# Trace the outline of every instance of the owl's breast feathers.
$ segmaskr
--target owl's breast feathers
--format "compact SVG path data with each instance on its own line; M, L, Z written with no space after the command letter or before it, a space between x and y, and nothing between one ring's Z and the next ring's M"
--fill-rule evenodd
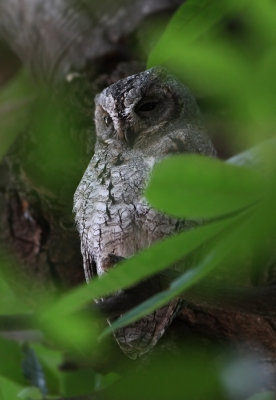
M79 232L80 232L82 248L86 255L89 254L96 264L98 276L114 265L110 262L111 254L119 257L128 258L141 249L147 247L155 241L171 234L176 228L177 220L156 212L146 201L142 194L155 161L152 157L145 157L140 152L131 155L122 153L120 165L116 163L117 158L114 154L111 158L106 156L106 148L96 153L90 163L75 193L74 200L74 209Z

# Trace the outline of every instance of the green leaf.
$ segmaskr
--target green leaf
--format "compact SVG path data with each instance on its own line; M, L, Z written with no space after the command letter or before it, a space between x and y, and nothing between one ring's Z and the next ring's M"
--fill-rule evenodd
M246 115L250 112L248 104L252 98L252 91L256 88L252 84L252 63L248 63L244 54L240 52L237 46L231 45L221 34L214 38L206 32L213 25L219 21L233 10L237 11L244 2L231 1L227 0L223 2L206 0L186 1L172 19L165 32L149 57L148 67L162 65L166 67L201 96L215 97L220 103L231 105L237 115ZM201 40L194 41L201 36Z
M231 10L236 9L244 2L233 0L216 1L210 0L188 0L182 5L174 15L161 38L153 50L149 57L148 64L149 68L155 65L162 64L165 56L167 59L167 50L172 47L178 37L182 42L183 47L193 42L208 31L211 27L228 14Z
M276 220L273 212L271 215L272 204L275 204L275 198L269 199L251 211L232 218L232 224L213 240L209 244L201 254L201 258L198 264L193 267L173 281L168 289L152 297L131 310L105 330L101 336L103 337L110 333L113 329L117 329L127 325L141 318L167 303L174 298L178 296L185 298L185 291L203 278L209 275L209 279L213 279L212 271L219 266L224 266L224 283L228 281L240 285L248 285L249 275L252 271L253 262L255 258L259 261L262 269L261 274L265 274L263 262L266 258L270 258L273 251L276 238Z
M25 400L43 400L43 396L37 387L27 387L25 388L19 392L17 397L20 399Z
M146 197L152 205L162 211L178 217L195 218L208 218L218 216L236 211L254 203L262 196L264 185L260 177L256 172L244 167L230 165L218 160L196 155L187 155L183 156L176 156L166 159L158 164L153 171L149 186L146 190Z
M0 312L2 315L13 314L18 314L26 312L28 312L28 308L21 299L16 296L15 293L4 278L0 275Z
M21 364L23 359L23 354L19 344L10 340L5 339L0 336L0 375L20 384L25 384L25 380L23 376L21 368Z
M181 37L177 37L168 48L163 49L162 56L167 58L163 62L159 62L175 74L187 85L202 96L207 96L216 98L224 104L231 105L237 115L243 115L248 114L247 104L243 103L245 99L249 101L254 87L252 87L252 69L238 52L227 44L220 41L214 42L208 42L185 45Z
M267 0L261 2L257 0L239 2L235 1L210 1L193 0L185 2L171 20L160 40L149 56L148 67L163 65L176 75L200 97L205 97L214 104L218 104L226 110L225 116L217 112L213 118L225 125L225 118L231 118L227 125L232 124L231 139L246 142L251 145L265 138L271 137L275 123L275 114L274 110L275 98L274 69L275 71L275 24L276 8L274 2ZM227 22L235 21L241 24L238 34L227 29Z
M220 382L219 369L215 352L211 353L206 345L204 349L198 345L195 349L190 342L189 345L182 344L181 351L177 352L172 356L165 352L162 356L156 354L146 368L128 368L127 375L122 377L119 381L106 390L104 398L116 400L139 400L143 399L166 400L170 399L177 400L202 400L225 399L223 392L223 384Z
M63 363L64 359L64 353L60 350L55 350L44 345L35 343L37 344L32 344L32 347L35 351L43 367L49 393L56 394L61 394L60 390L61 382L61 377L62 373L58 367Z
M275 26L276 10L276 5L274 1L268 0L259 1L257 0L250 0L249 6L247 8L247 17L248 21L253 28L257 35L257 38L254 38L260 40L262 45L265 47L275 46L276 32Z
M22 389L23 391L24 386L14 382L15 381L6 378L0 375L0 400L17 400L18 398L18 392L19 394Z
M98 326L93 318L93 314L80 311L74 314L72 310L67 309L65 313L61 312L60 308L49 307L44 310L43 315L38 317L38 323L43 332L62 349L70 351L84 356L90 354L96 346L96 340L98 333Z
M166 290L159 293L153 296L128 312L114 322L111 327L107 327L103 332L99 338L103 338L114 330L126 326L159 308L167 303L174 298L183 294L183 292L209 274L225 260L228 259L233 251L234 244L241 243L241 238L244 238L244 228L248 223L247 219L243 214L241 216L234 218L235 222L228 230L224 231L224 234L216 238L216 245L209 248L207 252L203 254L200 262L194 267L190 269L171 282L170 287ZM241 222L245 219L245 223L239 224L239 218Z
M91 391L101 390L107 387L118 379L118 375L111 373L103 375L97 373L91 368L81 368L80 370L68 371L64 371L60 369L60 365L64 362L64 355L62 351L49 348L40 344L35 344L31 346L36 352L43 367L45 374L49 393L54 394L58 394L59 396L68 396L86 394L93 392Z
M51 306L46 306L47 317L53 317L53 325L55 319L59 316L65 316L77 311L91 301L97 298L109 295L119 290L130 286L166 268L170 265L176 262L203 244L203 243L223 230L233 223L233 219L226 219L220 221L207 224L176 235L154 244L150 247L114 268L100 278L92 280L88 285L84 285L69 292ZM38 314L43 320L45 311L40 310Z
M38 187L46 189L57 195L60 200L67 202L68 196L72 196L83 168L80 158L81 154L80 143L71 133L84 129L78 121L76 109L73 105L69 105L67 99L60 93L53 96L53 91L39 87L36 101L32 108L32 114L30 119L30 123L36 138L36 142L32 149L31 159L26 162L22 157L22 163L23 167L31 181Z
M95 391L99 391L104 389L112 385L120 379L120 375L118 373L112 372L105 375L97 374L96 373Z
M80 369L76 371L69 372L63 372L61 375L61 394L68 397L85 395L90 394L95 391L96 379L96 374L92 369L86 368L84 369Z

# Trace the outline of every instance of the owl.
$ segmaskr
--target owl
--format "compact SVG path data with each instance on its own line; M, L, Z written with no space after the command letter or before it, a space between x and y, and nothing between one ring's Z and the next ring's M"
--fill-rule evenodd
M164 158L176 153L198 153L210 156L215 156L215 150L201 124L199 110L195 100L188 89L162 68L156 67L123 79L104 89L95 99L95 108L96 142L94 154L82 178L74 196L74 210L76 223L80 236L85 276L87 281L103 274L113 267L119 260L131 257L140 250L148 247L154 242L191 226L191 221L180 221L157 211L149 204L143 195L144 190L149 180L153 166ZM148 352L162 336L176 314L180 302L176 299L153 313L130 325L113 333L120 347L129 357L134 359Z

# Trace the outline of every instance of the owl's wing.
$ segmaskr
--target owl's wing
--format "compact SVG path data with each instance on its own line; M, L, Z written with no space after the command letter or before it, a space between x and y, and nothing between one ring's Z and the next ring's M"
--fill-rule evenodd
M167 305L156 310L152 313L133 323L123 328L118 329L114 333L114 337L122 350L130 359L136 359L141 356L150 351L164 334L166 330L172 322L182 305L182 301L178 299L174 299Z
M164 334L182 307L183 301L177 297L164 306L147 315L135 322L125 327L117 329L113 332L116 340L123 352L131 359L137 359L150 351ZM110 316L107 322L112 323L118 314L122 315L127 311L148 299L148 298L164 289L164 283L167 287L167 282L163 279L162 275L157 275L144 281L133 287L119 293L103 301L100 308L105 314Z

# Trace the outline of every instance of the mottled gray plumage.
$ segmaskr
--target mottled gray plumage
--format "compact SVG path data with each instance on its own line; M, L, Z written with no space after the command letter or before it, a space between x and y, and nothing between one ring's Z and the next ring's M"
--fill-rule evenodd
M188 221L181 221L162 214L153 209L142 196L153 166L160 160L172 153L199 153L207 155L214 155L215 151L200 122L198 107L190 91L161 68L154 68L123 79L105 89L96 98L95 118L97 138L95 153L76 191L74 198L74 210L81 241L81 247L84 263L84 269L87 281L104 273L122 257L128 258L141 249L148 247L154 242L192 224ZM128 327L116 331L115 336L123 351L131 357L135 358L151 349L162 335L174 316L178 305L178 300L174 300L168 305Z

